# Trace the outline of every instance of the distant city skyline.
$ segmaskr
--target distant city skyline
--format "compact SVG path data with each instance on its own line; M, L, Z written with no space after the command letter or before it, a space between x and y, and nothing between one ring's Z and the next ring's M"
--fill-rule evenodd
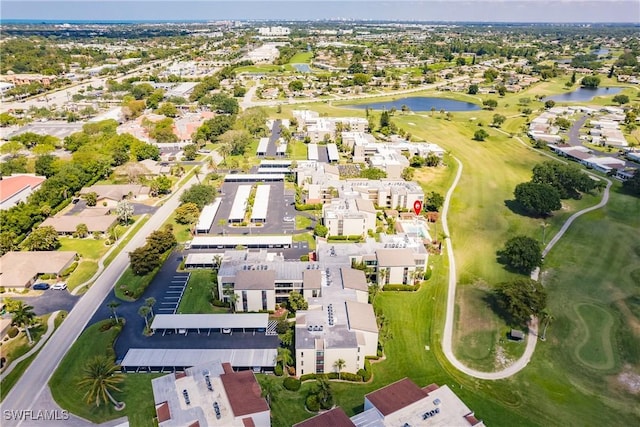
M119 0L77 0L73 1L47 0L1 0L0 21L8 20L103 21L182 21L189 20L204 21L227 20L364 20L409 21L557 23L640 23L640 1L634 0L428 0L399 1L335 0L234 0L201 0L177 1L139 0L135 1Z

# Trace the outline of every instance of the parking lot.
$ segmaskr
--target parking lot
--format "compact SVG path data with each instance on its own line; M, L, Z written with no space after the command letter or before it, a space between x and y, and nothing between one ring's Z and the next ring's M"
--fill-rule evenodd
M228 182L223 184L222 189L222 201L212 225L209 234L222 234L223 230L225 234L282 234L284 230L294 230L287 224L285 229L283 218L288 216L295 217L295 209L293 205L294 199L293 195L288 195L285 198L284 182L278 182L259 183L259 185L270 185L269 203L266 223L259 227L231 227L226 224L223 228L217 223L222 219L227 220L229 217L238 186L252 184L251 183Z
M156 303L157 308L155 311L159 314L175 314L180 303L190 276L190 273L175 273L167 285L166 283L164 295Z

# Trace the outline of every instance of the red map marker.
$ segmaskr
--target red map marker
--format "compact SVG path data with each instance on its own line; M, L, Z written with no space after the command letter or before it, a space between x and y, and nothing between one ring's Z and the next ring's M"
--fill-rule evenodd
M420 200L416 200L413 205L414 211L416 215L420 215L420 214L422 207L422 203Z

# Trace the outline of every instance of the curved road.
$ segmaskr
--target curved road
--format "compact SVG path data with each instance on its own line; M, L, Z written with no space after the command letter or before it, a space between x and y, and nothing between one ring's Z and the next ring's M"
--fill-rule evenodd
M537 341L538 320L534 317L530 323L526 347L522 357L501 371L487 372L479 371L468 367L458 360L453 353L452 342L455 311L455 296L457 281L455 260L447 220L448 212L452 196L461 176L463 168L462 162L453 156L459 167L453 183L447 192L442 213L442 225L449 262L449 275L446 316L442 344L443 351L448 360L455 368L468 375L476 378L488 380L496 380L510 377L526 367L533 355ZM575 219L582 215L605 206L609 198L609 191L612 184L611 180L605 179L607 183L602 199L598 204L574 213L563 225L560 230L551 240L542 252L544 257L564 234Z

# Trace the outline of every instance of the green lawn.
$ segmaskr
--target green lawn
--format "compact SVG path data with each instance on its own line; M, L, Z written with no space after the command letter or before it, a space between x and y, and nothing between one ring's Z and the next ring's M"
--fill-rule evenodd
M98 263L94 261L81 261L75 271L72 273L67 281L67 284L70 290L74 289L78 286L84 283L92 277L98 270Z
M303 63L310 63L313 57L313 52L297 52L289 61L290 64Z
M161 256L161 261L160 265L150 272L143 276L136 276L129 265L115 285L115 296L124 301L135 301L144 291L149 285L161 267L164 262L171 252L171 249Z
M2 381L0 384L0 402L6 396L24 372L39 353L41 349L40 349L27 358L18 363L6 377ZM26 337L21 334L16 342L24 341L24 345L20 344L11 351L3 342L2 353L2 357L7 357L8 361L15 359L24 354L32 348L26 345ZM57 329L60 325L66 316L67 312L63 311L58 315L54 321L54 328ZM35 337L39 340L44 331L44 327L37 327L35 331L36 332ZM42 317L43 326L47 322L49 315L47 315ZM12 354L8 356L9 350ZM6 364L4 365L8 367L10 365Z
M60 364L48 383L55 401L63 408L95 423L100 423L127 415L132 426L154 426L153 419L155 412L150 381L159 375L143 374L127 374L125 380L120 386L122 391L113 393L115 398L126 402L126 408L120 412L115 411L112 405L103 405L99 407L85 403L84 392L76 385L82 376L82 371L86 361L97 355L113 355L113 343L120 331L121 326L114 326L105 331L99 331L102 325L108 324L112 320L107 320L97 323L87 328L73 345Z
M94 239L91 237L81 239L68 237L60 237L59 240L61 245L59 250L64 251L75 251L83 258L87 258L92 260L96 260L106 253L109 247L105 245L105 239Z
M307 242L309 246L309 250L315 250L316 246L315 240L314 236L311 233L307 232L309 233L294 234L291 239L295 242Z
M131 231L126 238L117 240L118 247L113 251L105 258L104 263L105 267L109 265L110 263L117 255L121 250L133 237L140 229L146 222L149 218L148 214L137 218L134 217L135 222ZM116 229L118 233L118 236L122 236L125 231L125 227L118 225Z
M309 218L305 216L300 215L296 215L295 220L295 228L298 230L302 230L306 229L312 225L313 221Z
M206 269L202 270L192 270L189 281L181 300L177 313L192 314L203 314L228 313L229 309L222 307L216 307L211 304L212 297L219 298L217 291L217 285L214 274L211 270Z

